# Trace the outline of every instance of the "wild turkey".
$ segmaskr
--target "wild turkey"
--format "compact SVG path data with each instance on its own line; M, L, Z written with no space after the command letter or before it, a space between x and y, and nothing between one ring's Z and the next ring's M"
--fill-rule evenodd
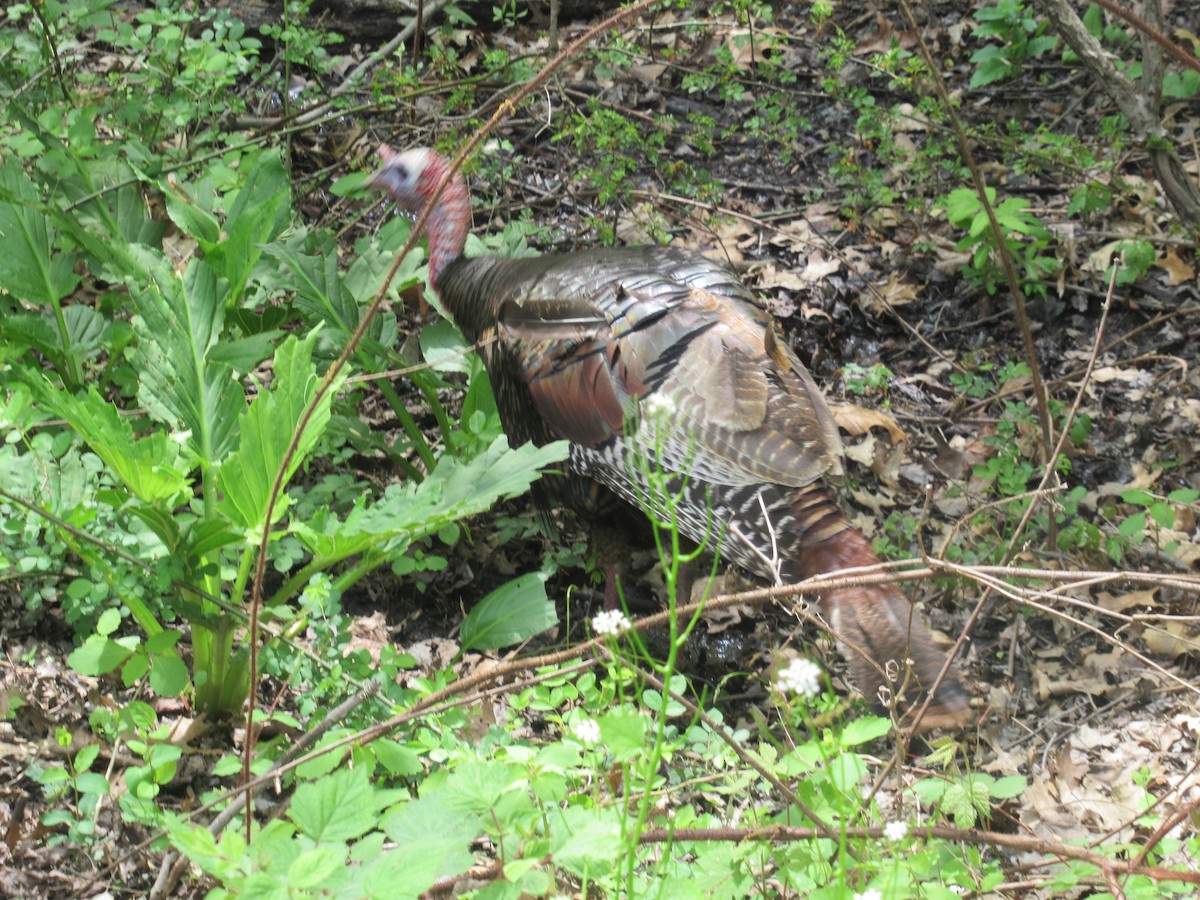
M479 341L506 432L513 444L570 440L569 474L548 486L557 501L595 516L609 491L633 506L663 512L662 499L649 496L645 459L671 474L669 486L683 493L677 508L680 530L693 540L718 545L721 557L763 577L786 583L841 569L879 564L868 543L837 509L820 480L840 470L841 445L834 421L820 391L796 356L775 337L772 320L745 286L725 268L694 252L661 246L600 249L519 259L461 256L471 221L470 201L462 175L455 175L427 220L430 282L468 341ZM821 591L819 606L848 659L853 679L871 702L885 685L895 690L912 661L908 708L921 702L946 660L903 594L891 585L871 585ZM449 167L445 159L427 148L398 153L384 144L379 151L383 164L368 181L412 214L422 210ZM966 693L956 671L951 667L921 723L922 728L963 724L967 716ZM900 680L888 681L882 671L890 667Z

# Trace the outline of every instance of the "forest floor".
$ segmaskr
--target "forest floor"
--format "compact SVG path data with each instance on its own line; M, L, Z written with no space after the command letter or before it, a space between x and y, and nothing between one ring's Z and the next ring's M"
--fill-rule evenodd
M641 55L633 67L599 71L594 61L576 61L551 92L552 102L584 105L590 97L642 128L648 148L660 113L710 117L718 129L712 151L676 133L659 140L654 160L595 140L556 140L532 106L499 128L505 177L476 209L477 230L496 230L524 214L537 229L530 241L546 252L593 244L607 227L624 243L661 235L728 260L776 311L788 338L837 408L850 461L841 497L855 524L899 560L927 553L961 565L997 564L1056 573L1126 570L1128 579L1075 578L1064 591L1051 580L991 594L971 628L961 664L975 693L969 742L979 771L1026 775L1030 787L1002 810L1014 832L1084 840L1133 830L1152 796L1166 813L1200 802L1197 599L1172 579L1195 575L1200 547L1195 503L1165 504L1167 494L1200 488L1200 304L1194 247L1164 202L1144 153L1104 142L1090 167L1054 152L1048 133L1089 141L1114 111L1105 94L1055 54L1029 60L1015 79L967 91L973 66L958 4L931 4L941 18L923 25L966 126L980 137L974 148L986 178L1002 197L1020 197L1052 237L1041 250L1054 264L1027 284L1041 375L1061 417L1079 399L1074 421L1091 423L1064 449L1071 461L1054 495L1039 498L1036 514L1057 511L1059 546L1042 531L1004 554L1022 513L1012 498L1038 485L1040 437L1021 330L1002 282L991 294L967 275L971 253L956 246L963 235L931 201L971 182L928 148L953 142L947 126L919 115L889 123L886 148L867 122L875 110L910 101L862 60L894 39L911 51L915 42L894 17L837 13L852 46L845 64L832 73L823 54L826 37L797 13L780 10L767 33L788 36L773 52L796 80L786 89L752 82L740 99L683 88L679 72L704 67L721 46L746 66L745 28L727 15L700 40L664 17L625 35ZM425 573L420 591L390 576L374 578L351 603L365 644L387 641L425 657L451 659L461 616L495 583L541 566L548 546L535 537L498 546L482 520L440 573ZM730 721L750 721L763 696L763 660L785 643L807 642L838 666L830 641L798 627L784 608L745 605L711 615L689 650L685 672L709 684ZM83 728L94 689L67 666L70 629L53 617L8 608L2 690L36 697L47 727ZM982 583L944 573L905 586L949 643L958 640L982 595ZM66 897L81 881L77 861L41 854L41 872L0 874L0 894ZM785 96L800 123L790 157L741 126L769 97ZM1116 241L1137 238L1154 247L1154 261L1138 279L1114 289L1101 335L1107 289L1103 276ZM544 52L544 32L529 21L502 32L463 32L465 58L500 47L515 54ZM437 138L397 119L368 121L353 162L364 162L377 138L402 147ZM600 606L581 569L563 568L551 583L551 595L574 604L573 623ZM686 203L662 174L686 169L724 185L716 198ZM1175 106L1169 125L1196 176L1196 99ZM574 173L610 168L616 155L631 161L617 196L603 199ZM1111 201L1083 217L1068 212L1077 188L1091 179L1112 187ZM631 592L652 608L656 602L655 559L646 547ZM333 216L335 199L310 199L314 222ZM29 793L20 802L25 820L41 811L41 797ZM498 515L532 516L528 501L512 501ZM582 545L585 531L565 521L563 541ZM0 761L0 778L15 785L21 772ZM818 86L829 76L842 84L838 99ZM924 173L901 150L929 162Z

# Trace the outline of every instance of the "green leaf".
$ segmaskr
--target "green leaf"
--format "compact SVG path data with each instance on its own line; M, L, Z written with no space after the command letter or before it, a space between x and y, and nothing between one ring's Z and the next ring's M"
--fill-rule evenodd
M215 465L229 453L236 437L238 420L244 409L244 394L229 365L211 362L206 356L222 337L224 298L214 272L203 260L192 260L182 280L171 276L139 289L131 287L139 315L133 322L138 342L130 357L140 373L138 399L155 418L187 432L187 445L205 465Z
M965 228L979 212L981 208L979 198L974 190L966 188L952 190L945 198L942 203L951 222L961 228Z
M98 756L100 746L97 742L81 748L74 758L73 765L74 770L78 773L90 769Z
M346 866L347 860L347 852L345 847L340 845L327 845L314 848L299 855L288 867L288 894L294 894L299 891L317 886L336 871Z
M640 715L623 713L609 713L599 718L598 723L600 727L601 739L608 751L616 760L623 761L641 757L645 753L646 731L646 718Z
M318 842L341 842L359 837L372 829L378 821L378 796L369 781L368 774L362 767L352 769L344 768L316 781L300 784L296 789L288 815L304 834Z
M875 716L868 716L850 721L839 734L839 742L844 747L853 747L887 735L891 728L891 723L886 718Z
M116 631L120 624L121 618L120 612L116 609L109 609L103 611L97 621L95 632L101 636L106 637Z
M1139 537L1143 535L1145 530L1147 517L1145 512L1140 511L1128 517L1121 522L1118 527L1118 531L1121 536L1128 538Z
M78 254L65 251L57 245L55 230L41 200L39 191L25 173L19 161L10 157L0 170L0 240L4 249L0 256L0 281L5 291L22 300L39 305L55 306L78 286L80 279L75 273Z
M971 56L971 61L977 64L977 68L970 78L969 87L973 89L985 86L1011 77L1016 74L1017 68L1010 59L1008 49L996 46L988 46L978 51Z
M76 671L85 676L97 677L113 672L125 662L132 654L132 650L110 639L93 635L87 641L68 656L68 664Z
M1121 492L1120 497L1124 502L1136 505L1145 506L1151 505L1154 501L1154 496L1149 491L1139 488L1133 488Z
M165 432L157 431L140 440L134 438L132 420L124 416L93 387L82 397L76 398L56 388L44 377L32 378L28 383L38 402L66 420L95 453L105 462L113 473L138 499L150 504L175 500L189 485L182 468L178 446Z
M556 865L583 877L603 875L612 870L625 851L618 809L608 807L585 808L573 805L562 811L565 826L554 831L551 842L551 854Z
M374 752L381 765L393 776L407 777L423 773L424 767L418 752L391 739L382 738L374 741L368 746Z
M219 474L219 483L223 492L222 509L231 520L245 528L262 526L271 487L304 410L314 395L319 383L311 356L317 332L312 332L302 342L290 337L277 351L274 365L275 381L270 390L260 392L240 422L238 449L224 461ZM341 383L340 379L324 395L307 421L281 483L285 485L315 446L329 420L330 405ZM285 495L275 506L276 518L286 509Z
M155 655L151 658L150 681L151 687L158 696L163 697L177 696L185 690L189 683L187 667L179 657L173 653Z
M989 787L989 793L992 798L999 799L1009 799L1020 795L1026 789L1027 781L1023 776L1017 775L1000 777Z
M326 512L319 512L306 523L294 523L292 528L309 550L325 564L373 549L397 557L407 550L412 541L437 533L446 525L487 510L498 500L520 495L540 476L542 470L566 457L568 446L564 441L538 448L529 443L513 450L509 448L505 437L501 435L482 453L465 464L448 455L441 456L433 473L419 484L408 482L391 485L380 500L372 506L357 505L342 523Z
M468 870L476 861L470 845L483 830L477 816L452 807L438 791L431 792L385 815L379 826L400 849L384 858L382 867L375 866L365 875L364 884L373 891L372 896L387 897L399 896L408 897L418 896L430 887L438 878L456 875Z
M244 841L236 829L226 829L219 847L214 836L203 826L193 824L182 817L168 812L164 816L163 822L172 845L192 862L206 872L218 876L232 868L240 859L244 850Z
M548 600L545 588L546 576L540 573L531 573L516 578L488 594L468 615L462 623L460 638L464 649L492 650L519 643L556 625L558 620L553 603Z
M232 306L238 303L253 270L263 252L263 245L269 245L291 222L290 185L278 151L272 150L259 155L244 185L240 188L223 228L223 239L218 243L200 242L205 251L205 260L228 284L228 304Z
M471 370L469 349L470 345L466 342L461 333L448 319L442 319L423 327L420 332L419 339L423 357L435 371L469 374Z

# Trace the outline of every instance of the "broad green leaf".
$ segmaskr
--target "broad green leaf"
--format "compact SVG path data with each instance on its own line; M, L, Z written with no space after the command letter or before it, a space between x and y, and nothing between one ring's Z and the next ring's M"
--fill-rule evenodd
M291 222L290 184L278 151L272 150L259 155L245 183L238 191L222 230L223 239L218 243L200 242L205 251L205 259L215 272L227 282L228 297L224 301L230 306L237 304L254 268L262 254L264 245L270 245Z
M346 847L339 844L319 846L303 853L292 862L288 869L288 892L294 894L306 889L318 886L324 880L346 865L347 853Z
M68 664L82 675L94 677L107 674L114 671L134 653L130 648L110 639L93 635L87 641L68 656Z
M278 286L295 292L295 304L310 324L329 326L322 336L340 349L359 324L365 305L378 290L386 270L374 270L365 259L356 259L346 274L340 270L336 246L319 247L316 253L307 252L298 240L276 241L265 248L266 253L281 264L277 279ZM386 357L395 338L394 320L385 316L376 316L357 351L378 358ZM411 271L416 266L414 262L402 267L393 283L393 290L416 280Z
M482 453L465 464L450 456L441 456L433 473L418 485L408 482L391 485L381 499L371 506L359 505L341 523L329 514L318 514L306 523L293 523L292 530L313 554L326 563L370 550L397 555L404 552L414 540L436 533L446 525L487 510L499 500L523 494L546 468L566 458L567 443L559 442L537 448L530 444L511 450L504 436L500 436Z
M1026 789L1027 781L1025 777L1018 775L1000 777L989 787L989 793L992 798L999 799L1009 799L1019 795Z
M545 588L546 576L540 573L531 573L519 577L494 590L475 606L463 621L460 633L463 649L491 650L519 643L557 624L558 619L553 603L548 600Z
M865 776L867 771L865 763L857 753L845 752L830 760L828 767L831 783L845 794L853 794Z
M243 373L250 372L264 360L270 356L277 344L286 334L283 330L272 330L232 340L223 340L209 350L208 359L210 363L230 365L236 372Z
M186 234L207 245L215 245L220 239L220 224L216 216L193 200L193 193L199 198L203 196L199 185L177 186L173 189L164 184L163 194L166 200L167 212L170 219Z
M386 738L381 738L374 741L369 745L371 750L379 761L392 776L406 777L424 773L424 766L418 753L413 749L403 745L394 740Z
M189 682L187 668L179 656L173 653L156 655L151 658L150 677L150 684L156 695L163 697L177 696L185 690Z
M245 528L261 526L271 487L304 410L314 395L319 382L311 355L317 332L312 331L302 342L291 337L277 350L274 367L275 380L270 390L260 392L240 422L238 449L224 461L219 474L219 482L223 493L222 508L231 520ZM323 397L308 420L283 478L284 486L313 448L328 422L331 402L340 384L340 380ZM277 516L283 512L287 503L279 502L275 508Z
M419 339L423 358L435 371L469 374L471 370L470 346L463 337L460 331L448 320L443 319L421 328Z
M40 198L40 192L24 172L18 160L11 158L0 169L0 247L0 283L6 292L22 300L39 305L55 306L78 286L79 278L74 271L79 254L66 252L56 245L56 231Z
M891 725L887 719L876 716L867 716L850 721L838 736L843 747L852 747L871 741L884 736L890 731Z
M365 770L361 767L353 769L344 768L316 781L303 783L297 787L287 815L299 828L302 833L318 842L338 842L351 840L365 834L377 825L380 794L373 788Z
M375 897L419 896L438 879L467 871L476 862L470 846L483 830L477 816L451 807L437 791L426 795L386 814L379 826L400 849L381 860L383 867L375 866L368 873L364 882Z
M219 463L231 449L244 403L243 391L229 365L210 362L206 355L221 337L224 309L221 288L212 269L202 260L192 260L182 280L173 277L132 290L140 317L133 322L138 343L131 356L140 373L138 398L154 417L188 432L188 447L206 464Z
M572 806L562 811L563 827L556 829L551 837L551 853L555 864L580 876L598 876L609 872L621 857L625 849L619 817L621 813L616 807L590 807Z
M645 753L646 731L647 719L641 715L613 712L603 716L597 721L600 727L601 739L606 749L616 760L621 761L638 758Z
M43 377L29 380L29 385L39 403L67 421L76 432L138 499L150 504L174 499L189 486L180 459L178 446L165 432L157 431L140 440L134 439L131 419L126 418L93 387L83 397L74 397L56 388Z
M173 846L193 863L204 871L217 876L229 872L240 862L244 848L244 842L237 829L226 829L219 847L216 839L206 827L189 822L183 817L167 812L164 816L163 823Z

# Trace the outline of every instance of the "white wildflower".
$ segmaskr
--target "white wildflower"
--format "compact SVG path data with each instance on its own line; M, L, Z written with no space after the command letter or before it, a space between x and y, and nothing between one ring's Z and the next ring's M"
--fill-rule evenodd
M952 893L959 895L963 895L967 893L969 889L965 887L958 885L951 884L946 886Z
M617 635L631 628L631 623L621 610L605 610L593 616L592 623L593 632L599 635Z
M908 824L903 821L894 821L886 824L883 830L885 839L892 842L898 842L904 840L908 833Z
M600 738L600 729L598 723L592 719L585 718L575 722L571 727L573 732L578 739L586 744L592 744L598 742Z
M882 900L882 896L881 892L875 889L869 889L865 891L854 893L853 900Z
M654 392L643 401L641 405L642 412L646 419L660 423L667 423L673 418L677 410L677 406L673 397L660 392Z
M792 693L808 697L815 696L821 689L821 671L818 665L804 658L798 658L792 660L787 668L779 672L775 684L776 689L783 693Z

